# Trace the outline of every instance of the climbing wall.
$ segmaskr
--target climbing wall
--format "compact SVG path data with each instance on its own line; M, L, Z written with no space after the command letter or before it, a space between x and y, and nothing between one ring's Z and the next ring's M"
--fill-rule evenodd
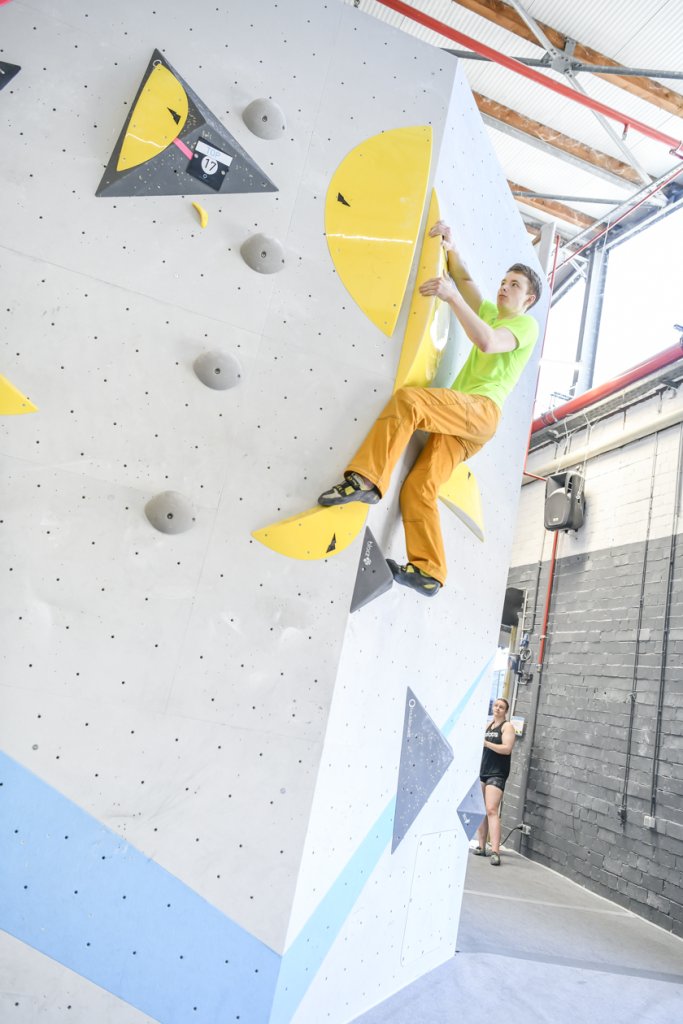
M430 178L476 278L491 292L509 262L533 257L464 80L454 60L336 2L159 4L122 0L114 5L14 1L0 8L0 61L20 68L0 92L3 316L0 337L5 378L38 411L0 417L2 677L0 683L1 1018L10 1021L208 1022L347 1021L453 953L468 838L457 811L474 782L533 387L533 366L507 408L498 437L473 460L486 525L483 543L444 507L442 517L450 565L449 584L433 603L395 587L349 614L367 533L321 559L288 558L251 534L315 506L318 493L334 481L391 391L400 356L414 269L391 337L365 316L336 273L324 233L324 200L335 169L359 143L388 129L432 126ZM155 179L154 158L143 163L138 184L112 195L100 184L116 173L113 158L156 49L180 78L214 145L246 156L235 191L224 193L189 173L185 193L173 187L192 159L174 142L178 95L164 107L169 155ZM367 523L382 553L404 559L396 497L413 445L384 504L371 510ZM200 136L179 133L189 150Z
M477 808L470 791L478 776L483 724L490 692L489 668L496 649L536 372L538 351L506 405L497 435L469 464L479 484L484 523L484 543L443 505L440 517L450 566L446 588L432 602L397 587L350 616L332 700L313 807L278 988L275 1021L285 1022L296 1005L295 1021L315 1024L332 1006L341 1020L350 1020L453 955L469 844L467 820ZM518 260L537 265L460 68L455 73L432 179L471 274L485 293L494 294L501 272ZM401 561L405 555L398 505L399 486L419 447L413 441L386 501L370 510L369 527L384 553ZM446 755L434 736L435 727L452 750L454 758L433 790L430 775ZM404 742L410 712L432 720L412 747ZM397 825L403 820L406 800L422 808L397 846ZM407 790L401 786L401 768L413 760L416 765ZM543 326L547 306L547 295L532 311ZM408 313L405 307L396 332L400 335Z

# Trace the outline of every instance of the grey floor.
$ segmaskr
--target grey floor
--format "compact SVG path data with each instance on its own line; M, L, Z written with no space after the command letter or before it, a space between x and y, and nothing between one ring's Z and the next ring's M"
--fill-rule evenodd
M492 867L488 859L470 856L456 953L453 959L361 1017L353 1024L448 1024L462 1021L473 1024L582 1024L595 1021L601 1024L683 1024L683 941L612 903L590 893L552 871L512 853L504 853L501 868Z

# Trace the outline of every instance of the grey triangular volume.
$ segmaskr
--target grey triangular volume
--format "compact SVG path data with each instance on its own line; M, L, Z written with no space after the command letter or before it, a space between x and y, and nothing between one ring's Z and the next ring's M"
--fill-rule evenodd
M350 609L352 613L386 592L393 585L393 577L381 550L370 529L366 527Z
M454 757L452 748L409 687L407 691L402 747L399 770L393 832L392 853L395 851L448 768Z
M226 155L229 167L217 194L268 192L279 191L275 185L157 49L153 54L95 195L105 197L161 195L193 195L216 194L217 190L188 172L192 154L198 140ZM116 169L130 122L152 70L159 64L166 68L180 83L188 98L188 117L178 138L179 145L172 142L146 162L123 170ZM169 114L175 120L174 111L169 107Z
M21 70L20 66L5 62L0 61L0 90L2 90L15 75Z
M457 813L468 839L472 840L486 813L480 780L476 779L469 791L463 798L457 809Z

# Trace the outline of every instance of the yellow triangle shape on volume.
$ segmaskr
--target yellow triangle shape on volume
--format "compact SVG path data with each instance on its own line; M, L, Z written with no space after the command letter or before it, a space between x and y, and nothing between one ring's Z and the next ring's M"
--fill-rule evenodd
M348 154L335 171L328 189L325 208L325 227L330 254L341 281L359 306L374 324L388 336L393 333L403 300L417 242L427 189L431 161L432 131L428 125L390 130L367 139Z
M369 506L358 501L347 505L328 507L317 506L300 514L275 523L253 532L252 536L270 549L288 557L303 560L323 559L344 550L355 538L364 526Z
M475 476L464 462L457 466L449 479L441 488L438 496L442 501L474 534L480 541L484 542L484 529L483 516L479 489Z
M38 408L4 377L0 375L0 415L14 415L35 412Z
M443 352L447 344L450 321L450 309L448 304L434 296L425 297L420 294L419 286L426 280L441 276L447 267L441 236L430 237L429 230L440 217L440 209L437 194L433 189L431 197L414 289L394 389L404 386L428 387L435 378Z
M117 163L117 171L127 170L151 159L168 147L181 133L187 119L189 107L187 94L182 84L169 69L158 63L153 67L142 88L130 118Z

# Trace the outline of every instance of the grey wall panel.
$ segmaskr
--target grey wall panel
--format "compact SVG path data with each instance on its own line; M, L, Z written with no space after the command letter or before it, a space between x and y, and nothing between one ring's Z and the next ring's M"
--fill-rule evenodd
M7 113L17 141L7 175L7 231L17 250L31 254L39 251L47 260L197 311L222 316L228 287L234 324L258 329L272 285L260 279L255 284L239 256L239 247L255 226L275 235L285 235L328 63L327 56L339 17L337 4L300 10L293 20L287 6L266 0L258 4L197 5L190 23L174 6L154 14L151 7L127 3L97 17L74 2L62 8L57 18L48 3L2 12L26 66L22 89ZM205 197L204 204L221 232L199 231L191 204L151 198L130 201L95 199L95 189L154 48L158 47L267 173L276 162L278 194L239 197L239 213L233 197ZM242 122L241 111L253 98L273 94L291 118L289 134L274 142L257 139ZM223 273L209 273L197 261L214 261L227 250L233 255ZM60 204L49 203L49 194L60 194ZM20 170L21 157L35 170Z
M48 1024L58 1024L68 1014L76 1019L87 1019L88 1014L96 1014L98 1019L113 1024L157 1024L152 1018L120 1000L115 996L77 974L65 971L61 965L2 931L0 935L0 954L4 971L9 983L0 996L0 1007L6 1019L26 1022L41 1019Z
M268 965L284 953L272 1020L349 1018L451 955L468 844L455 813L476 772L488 684L486 670L496 639L532 390L532 367L506 410L500 434L471 462L482 492L488 540L482 546L447 510L441 513L452 578L433 606L397 588L348 618L362 535L345 552L319 563L285 559L253 540L251 530L313 506L320 491L334 481L391 392L407 315L406 302L392 339L379 334L343 288L328 255L323 216L326 187L340 160L362 140L385 129L431 123L434 131L432 176L475 275L489 292L507 263L532 252L463 78L452 59L340 4L256 2L154 8L131 0L94 10L70 0L57 11L41 2L2 8L3 46L23 70L1 95L9 140L0 157L4 232L0 260L7 296L1 339L7 375L39 406L36 414L2 420L0 435L7 504L0 538L7 581L2 597L4 651L2 749L24 772L49 784L61 809L63 798L177 880L247 939L260 941ZM210 223L202 230L188 198L95 199L94 192L154 46L159 48L278 186L278 194L204 197ZM389 834L358 893L309 964L297 953L340 883L361 857L369 833L395 796L405 693L409 684L451 743L456 757L392 858ZM148 500L162 490L179 491L197 512L193 529L172 537L153 530L143 514ZM372 511L371 528L386 554L403 559L397 501L401 480L420 446L412 442L384 503ZM215 348L236 357L244 371L239 386L224 392L206 388L192 370L198 354ZM281 274L257 275L241 260L240 245L257 231L280 238L288 258ZM256 97L270 95L284 109L288 131L273 142L253 136L240 113ZM436 946L424 912L407 916L411 891L422 909L453 872ZM42 988L51 975L29 948L13 958ZM57 957L67 969L84 971L66 930ZM77 1023L101 1012L95 998L78 1006ZM361 943L372 953L361 961L347 952ZM84 840L84 868L97 849ZM424 850L437 851L433 876ZM147 996L161 988L150 972Z

